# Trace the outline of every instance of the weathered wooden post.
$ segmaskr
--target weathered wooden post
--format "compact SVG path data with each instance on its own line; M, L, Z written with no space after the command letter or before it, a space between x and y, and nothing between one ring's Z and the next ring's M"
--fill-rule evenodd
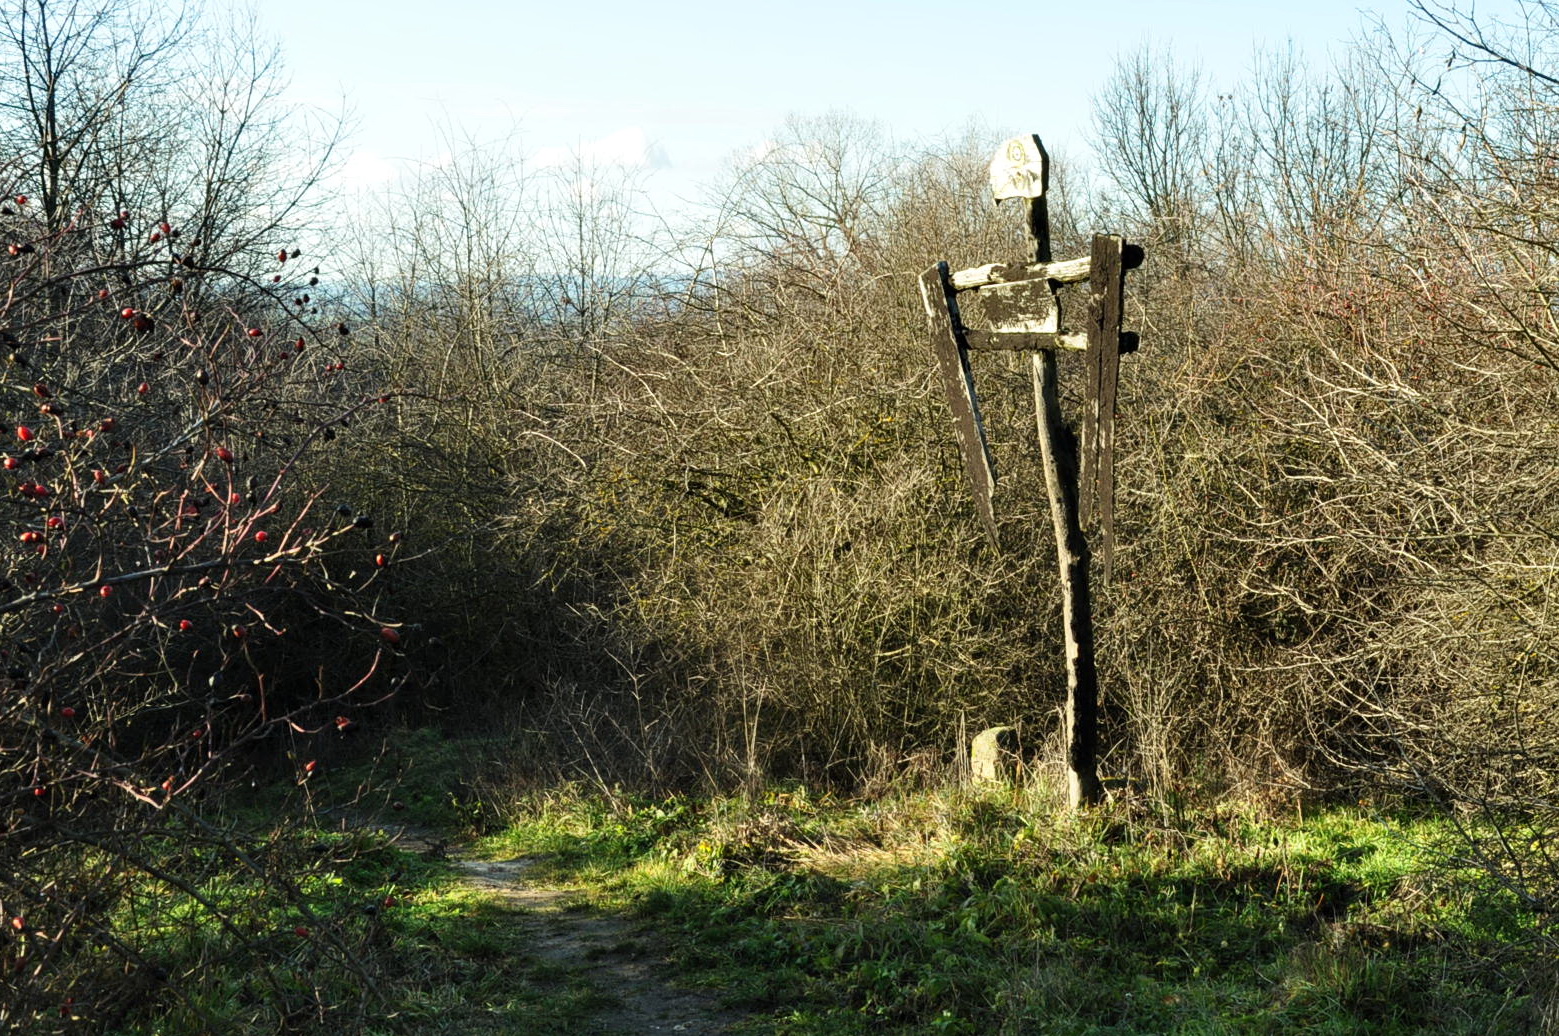
M1065 731L1069 802L1073 808L1099 801L1103 792L1096 768L1098 681L1095 661L1090 576L1092 553L1086 529L1093 529L1107 576L1113 549L1113 424L1120 354L1137 349L1137 335L1121 332L1124 272L1141 264L1144 252L1115 235L1096 235L1087 259L1052 262L1047 206L1048 158L1037 135L1005 142L990 165L994 199L1021 198L1034 244L1033 263L993 264L953 273L943 261L921 275L921 288L931 334L976 506L989 540L1000 549L993 502L996 482L968 354L979 349L1032 351L1036 417L1057 549L1068 679ZM1080 455L1060 409L1057 350L1084 349L1087 380ZM1089 286L1086 334L1061 331L1057 286L1085 281ZM974 330L964 325L956 296L965 291L979 291L992 327Z

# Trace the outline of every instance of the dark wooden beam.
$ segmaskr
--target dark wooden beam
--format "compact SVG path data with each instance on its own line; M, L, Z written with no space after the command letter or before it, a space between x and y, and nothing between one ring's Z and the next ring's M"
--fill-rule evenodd
M948 263L940 262L921 274L920 285L931 338L949 405L953 415L956 434L977 510L991 544L999 549L999 539L992 500L996 482L995 472L975 390L954 289L950 281Z
M1100 234L1093 237L1090 261L1090 291L1087 338L1087 386L1082 427L1080 491L1080 522L1084 528L1097 528L1094 553L1103 567L1103 578L1108 581L1113 559L1113 513L1114 509L1113 432L1122 341L1123 256L1125 243L1120 236Z

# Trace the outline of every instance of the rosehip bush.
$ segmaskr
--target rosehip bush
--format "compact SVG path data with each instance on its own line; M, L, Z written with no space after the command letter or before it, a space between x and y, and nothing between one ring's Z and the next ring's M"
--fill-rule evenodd
M241 775L284 766L285 737L341 728L338 718L392 692L398 669L401 622L375 608L375 550L390 549L360 516L339 514L310 476L314 461L357 410L379 405L380 389L357 399L294 344L315 338L313 308L298 305L293 275L312 276L297 260L272 284L200 261L173 212L83 211L56 230L15 200L0 207L0 281L0 745L0 916L15 920L0 937L0 1026L32 1032L110 1025L132 1007L178 1002L197 1020L202 954L191 951L200 930L222 931L236 954L250 954L277 1010L297 1010L300 985L287 977L297 964L244 921L256 901L308 906L286 867L267 863L217 821L224 793ZM348 940L332 925L315 923L315 967L363 970ZM209 893L203 883L218 871L247 873L252 893L242 902ZM294 768L299 782L316 778L312 763ZM177 899L180 922L158 907ZM328 326L333 356L345 339Z

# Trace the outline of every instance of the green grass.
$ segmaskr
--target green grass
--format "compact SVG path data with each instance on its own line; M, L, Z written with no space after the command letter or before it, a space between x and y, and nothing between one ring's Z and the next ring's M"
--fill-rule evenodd
M1174 819L1118 808L1079 818L1060 816L1049 797L1033 793L921 794L871 803L813 802L795 791L754 802L543 797L532 801L519 824L484 845L491 853L549 853L553 878L581 885L602 908L633 911L676 935L680 967L757 1016L751 1031L778 1034L933 1033L1139 1034L1521 1032L1531 1014L1520 947L1536 922L1507 896L1432 864L1449 829L1431 818L1391 818L1338 809L1299 822L1221 808Z
M531 943L532 930L517 924L510 910L469 890L448 887L436 891L408 915L395 948L398 971L392 977L395 1004L380 1024L369 1027L368 1032L390 1034L557 1033L588 1033L590 1018L614 1001L576 968L560 966L534 954Z
M474 845L483 856L539 858L524 880L568 887L589 911L629 916L646 928L623 939L673 959L666 979L703 988L741 1016L748 1036L944 1033L1157 1036L1201 1034L1535 1033L1543 994L1532 952L1540 920L1478 874L1456 870L1440 852L1454 832L1442 819L1340 808L1286 819L1231 805L1163 812L1140 804L1069 816L1046 791L939 789L845 802L792 786L749 798L650 797L562 788L478 805L488 824L503 815L510 825ZM297 896L281 896L215 856L169 844L167 857L237 924L222 927L192 898L149 886L119 925L182 991L149 990L112 1031L137 1036L284 1031L401 1034L594 1033L621 1005L588 952L560 960L534 945L543 922L463 884L447 860L394 847L373 827L345 831L301 825L267 841L267 859L297 877ZM418 764L384 792L457 835L472 828L442 776L450 766ZM344 766L333 779L350 790L360 778ZM325 806L324 783L306 792Z
M455 1034L592 1033L591 1019L616 1002L574 967L561 967L532 952L532 930L516 922L514 911L465 885L455 864L417 839L404 849L390 838L399 827L458 842L486 824L472 764L483 746L447 740L430 731L409 731L323 767L305 783L291 777L297 767L215 812L268 869L296 891L256 879L227 854L175 844L146 847L205 901L146 878L125 900L112 926L128 938L159 980L115 998L81 997L74 1003L76 1031L106 1030L118 1036L194 1036L207 1033L364 1033L380 1036Z
M298 899L286 898L228 866L203 866L202 898L228 916L226 925L193 899L150 885L139 894L138 919L121 918L118 928L165 980L144 988L112 1018L104 1016L102 998L83 997L73 1003L77 1031L108 1031L120 1036L194 1036L209 1033L366 1033L381 1036L500 1033L590 1034L590 1020L615 1002L576 967L561 967L532 952L532 930L518 923L512 910L463 884L455 867L437 855L401 850L373 830L345 834L304 827L272 850L295 855L288 863L300 877Z
M179 1036L186 1033L339 1030L380 1009L386 1000L378 981L385 961L419 924L422 913L453 883L447 865L393 848L379 833L327 831L300 824L293 830L248 839L248 857L273 875L287 874L286 882L262 881L224 849L177 841L145 847L158 855L160 873L177 880L177 885L145 875L130 879L107 924L139 963L121 967L118 955L80 954L71 963L83 970L83 994L72 1005L82 1031L105 1030L127 1036Z

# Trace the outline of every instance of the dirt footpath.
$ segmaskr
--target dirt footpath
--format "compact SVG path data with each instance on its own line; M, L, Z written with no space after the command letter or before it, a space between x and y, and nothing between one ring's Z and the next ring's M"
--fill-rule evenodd
M506 861L455 860L474 886L515 909L517 921L533 930L530 949L539 958L581 975L614 1003L592 1019L601 1034L643 1034L676 1033L688 1036L713 1036L728 1033L742 1017L725 1012L713 998L675 987L668 982L670 964L655 952L655 935L628 919L583 910L570 892L538 886L526 879L536 860L524 858Z
M589 910L576 893L539 884L529 876L540 861L534 857L495 861L465 858L457 852L445 853L449 843L415 827L388 827L393 842L406 850L447 856L464 874L468 885L512 910L516 924L525 928L527 949L539 960L584 980L599 996L600 1007L589 1020L589 1031L598 1036L672 1033L687 1036L722 1036L733 1033L746 1016L723 1009L714 997L676 987L671 982L672 964L658 949L657 933L632 919Z
M535 885L526 876L538 861L526 858L503 861L456 859L455 864L466 874L471 885L514 909L517 922L531 929L530 949L538 958L583 976L614 1005L603 1009L592 1021L600 1034L684 1034L688 1036L718 1036L729 1032L743 1018L723 1010L714 998L675 987L668 982L670 963L655 952L656 935L626 918L586 911L571 892Z

